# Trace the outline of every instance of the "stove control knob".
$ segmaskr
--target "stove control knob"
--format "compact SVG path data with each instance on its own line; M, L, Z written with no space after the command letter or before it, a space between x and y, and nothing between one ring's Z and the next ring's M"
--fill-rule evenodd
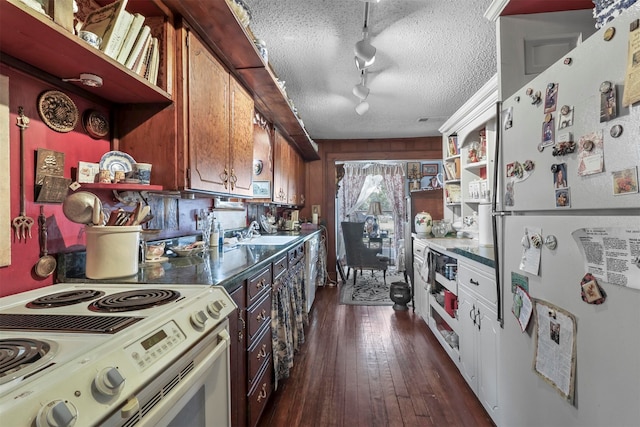
M196 329L200 329L204 328L205 324L208 319L208 318L205 312L201 310L198 311L192 314L190 319L192 324Z
M122 389L124 387L125 379L120 373L116 367L108 367L101 370L95 377L94 382L95 387L100 394L107 396L113 396L119 393Z
M60 400L56 400L48 403L40 409L36 417L36 427L69 427L75 425L78 413L74 405L67 401Z
M223 307L222 303L217 300L213 302L209 304L208 303L207 310L209 314L210 314L212 318L218 318L220 315L220 311Z

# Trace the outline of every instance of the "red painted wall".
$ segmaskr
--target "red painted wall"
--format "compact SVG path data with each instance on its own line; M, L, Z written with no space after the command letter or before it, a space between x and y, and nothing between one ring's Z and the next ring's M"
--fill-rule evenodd
M41 204L34 201L34 187L36 152L39 147L65 153L64 177L72 178L72 168L77 168L78 161L98 162L103 154L111 149L109 139L97 140L90 137L83 128L81 118L84 111L88 109L95 109L109 117L109 104L100 105L69 91L62 90L76 103L79 114L78 124L73 131L66 133L59 133L48 127L41 119L38 113L37 103L39 95L44 91L61 89L0 63L0 73L10 77L10 171L0 171L5 177L8 173L11 181L11 219L20 214L20 140L19 129L16 125L18 106L24 107L24 113L31 121L24 135L25 149L25 205L26 215L34 219L35 223L31 230L32 237L26 240L18 241L12 232L11 257L11 266L0 267L0 297L53 284L53 275L45 279L40 278L33 273L33 269L40 256L37 221ZM69 221L62 212L62 204L43 204L48 227L48 248L50 255L71 250L79 245L84 246L85 242L83 226ZM11 224L1 224L10 228ZM9 197L3 193L0 197Z

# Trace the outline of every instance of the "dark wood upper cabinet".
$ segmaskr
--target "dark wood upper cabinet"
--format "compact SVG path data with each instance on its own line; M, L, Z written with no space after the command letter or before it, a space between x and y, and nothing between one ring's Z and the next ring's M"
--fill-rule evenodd
M164 0L165 4L175 13L181 15L189 22L204 41L253 95L255 106L269 122L273 123L296 148L305 160L316 160L320 158L306 131L291 108L286 95L277 84L277 78L269 65L265 63L257 50L249 33L239 22L224 0L198 1Z

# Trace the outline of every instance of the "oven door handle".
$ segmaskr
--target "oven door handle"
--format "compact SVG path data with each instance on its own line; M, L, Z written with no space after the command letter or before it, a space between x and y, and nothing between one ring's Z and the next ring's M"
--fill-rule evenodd
M230 346L230 336L227 329L222 329L217 334L218 344L207 355L189 375L189 378L175 386L166 398L159 401L157 406L145 414L144 418L136 425L141 426L155 426L161 424L166 424L178 414L171 410L167 413L158 413L158 409L168 407L172 409L177 401L183 399L186 393L197 383L205 377L205 373L214 363L218 358L225 355ZM127 418L132 415L122 413L122 418ZM231 392L227 383L227 396ZM164 423L160 420L168 421Z

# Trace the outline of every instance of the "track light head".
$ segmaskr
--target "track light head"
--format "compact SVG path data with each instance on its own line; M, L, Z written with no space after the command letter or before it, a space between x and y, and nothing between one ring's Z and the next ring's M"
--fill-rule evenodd
M361 101L355 108L356 111L358 115L363 115L368 111L369 107L369 106L368 102L364 101Z
M370 89L366 87L362 82L354 87L352 91L354 95L362 100L364 100L368 97L370 90Z
M371 60L367 62L366 62L356 56L354 57L355 61L355 64L358 71L362 71L370 67L375 61L375 57Z
M364 39L362 39L356 43L354 50L356 57L364 61L365 63L369 62L373 63L374 59L375 61L376 48Z

